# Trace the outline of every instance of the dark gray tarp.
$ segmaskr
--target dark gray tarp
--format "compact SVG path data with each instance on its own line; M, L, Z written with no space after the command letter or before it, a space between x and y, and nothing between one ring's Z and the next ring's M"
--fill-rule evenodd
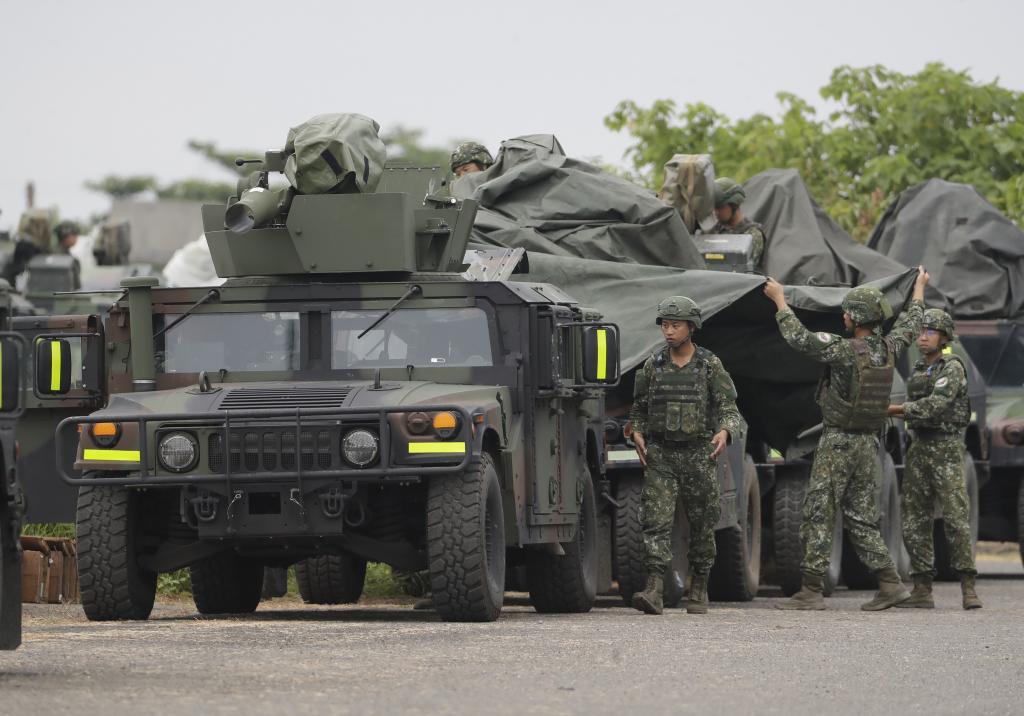
M631 400L633 370L664 342L653 318L658 301L669 295L687 295L701 304L705 325L695 340L718 354L738 385L740 407L750 426L751 438L785 450L797 434L821 421L812 396L823 367L800 356L783 341L774 318L774 306L763 294L763 276L703 270L703 262L677 212L645 190L583 162L569 159L552 135L533 135L504 142L495 165L485 172L467 175L455 182L453 193L480 201L472 240L479 246L524 247L529 253L529 272L520 280L552 284L620 327L623 382L609 397L610 412L622 411ZM803 256L784 277L804 283L815 275L822 282L853 282L865 275L886 292L897 310L910 295L915 274L855 243L822 213L820 223L805 187L796 172L766 173L755 178L768 194L774 193L784 206L769 213L768 227L775 227L787 246L779 258ZM842 332L841 303L847 289L816 286L789 286L786 298L810 329ZM814 253L835 251L827 262L816 263ZM822 235L822 226L829 227L830 244Z
M889 207L871 236L869 246L907 265L923 264L932 275L932 286L948 298L955 316L963 319L1016 318L1024 316L1024 233L979 194L972 186L933 179L905 190ZM939 304L939 295L929 291L929 300Z
M530 254L530 273L522 279L553 284L587 307L600 311L606 320L620 326L623 384L609 396L609 408L623 407L631 401L633 370L664 343L653 318L656 305L665 296L679 294L693 298L701 306L705 327L696 335L696 342L716 352L733 378L739 392L738 404L750 426L750 437L784 451L799 433L820 422L820 413L814 401L814 391L824 366L803 357L783 342L776 323L774 306L763 294L764 278L756 275L700 270L682 270L557 256ZM841 303L847 289L833 287L787 286L787 301L811 330L842 333ZM909 298L916 272L910 270L869 283L882 289L898 311Z
M704 263L678 213L650 192L585 162L567 157L553 135L530 135L504 141L493 166L484 172L466 175L454 182L453 193L460 198L472 198L480 202L473 239L476 244L524 248L534 252L628 263L703 269Z
M772 169L756 175L743 184L748 196L742 207L748 217L764 225L767 236L764 264L765 273L786 284L838 285L853 286L903 272L906 266L857 242L816 204L798 172L791 169Z

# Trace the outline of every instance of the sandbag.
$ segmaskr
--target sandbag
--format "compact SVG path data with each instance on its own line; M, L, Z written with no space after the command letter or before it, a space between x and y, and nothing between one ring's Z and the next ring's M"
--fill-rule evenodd
M379 124L368 117L353 113L334 113L318 115L290 130L285 147L287 157L284 172L294 189L302 194L349 193L368 193L374 191L381 178L386 158L386 148L379 136Z

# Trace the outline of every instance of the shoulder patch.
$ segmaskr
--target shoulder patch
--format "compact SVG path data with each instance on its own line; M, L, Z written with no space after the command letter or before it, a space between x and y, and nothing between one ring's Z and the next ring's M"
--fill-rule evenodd
M825 332L820 332L816 334L819 341L823 343L829 343L833 337L831 335Z
M947 385L949 381L948 377L944 376L937 380L935 387L937 388L941 388Z

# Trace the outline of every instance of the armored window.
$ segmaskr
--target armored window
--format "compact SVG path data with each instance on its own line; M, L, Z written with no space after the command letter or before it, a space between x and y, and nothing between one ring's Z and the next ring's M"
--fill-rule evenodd
M299 314L294 312L263 312L255 313L196 314L189 316L162 336L162 357L162 373L191 373L205 370L213 372L220 370L256 372L298 370L300 366L300 327Z
M365 310L337 311L331 313L332 335L332 369L349 369L414 366L419 367L469 367L493 365L487 318L481 308L459 308L400 309L371 331L360 338L360 334L382 315L382 311Z

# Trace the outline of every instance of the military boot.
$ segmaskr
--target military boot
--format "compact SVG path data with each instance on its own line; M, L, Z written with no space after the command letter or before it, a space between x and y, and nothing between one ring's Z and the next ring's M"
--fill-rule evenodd
M960 574L962 593L962 601L963 609L967 610L978 609L982 608L982 603L977 594L975 588L975 576L970 574Z
M778 602L774 605L777 609L790 610L825 610L825 605L823 595L823 576L807 573L803 573L801 589L785 602Z
M634 608L647 614L658 615L663 614L663 577L655 575L649 575L647 581L645 590L634 594L631 602Z
M704 574L695 574L692 579L686 608L687 614L707 614L709 605L707 588L708 580L708 575Z
M870 601L861 605L861 610L868 611L880 611L904 602L910 598L910 593L904 586L896 570L892 566L876 571L879 588L874 598Z
M901 608L919 608L930 609L934 608L934 601L932 592L933 586L933 579L931 575L925 574L914 575L914 588L911 593L910 598L896 605Z

